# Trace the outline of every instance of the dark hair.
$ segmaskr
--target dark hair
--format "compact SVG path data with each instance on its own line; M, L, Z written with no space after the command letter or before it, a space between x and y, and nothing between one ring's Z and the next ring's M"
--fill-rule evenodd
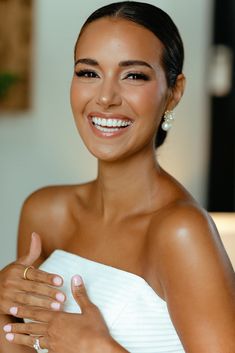
M175 85L177 77L182 72L184 59L184 49L182 39L176 26L168 14L156 6L146 3L134 1L123 1L114 3L101 7L90 15L85 22L82 27L75 46L75 53L78 41L80 37L87 25L94 21L104 17L112 17L126 19L136 23L146 28L156 35L163 45L164 46L162 58L162 64L165 71L168 87L173 88ZM159 127L156 138L155 147L159 147L164 142L167 133Z

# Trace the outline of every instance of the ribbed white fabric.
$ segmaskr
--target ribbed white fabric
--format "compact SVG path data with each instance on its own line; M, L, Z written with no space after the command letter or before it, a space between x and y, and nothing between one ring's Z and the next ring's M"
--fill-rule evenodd
M106 265L79 256L62 250L55 250L51 255L40 267L42 270L61 275L64 279L64 285L62 289L67 296L67 300L65 306L65 311L81 313L81 311L74 299L71 292L71 277L76 274L81 275L84 281L86 289L91 300L99 308L103 315L112 336L118 342L131 353L183 353L184 350L173 325L170 318L165 301L160 298L143 278L137 275Z

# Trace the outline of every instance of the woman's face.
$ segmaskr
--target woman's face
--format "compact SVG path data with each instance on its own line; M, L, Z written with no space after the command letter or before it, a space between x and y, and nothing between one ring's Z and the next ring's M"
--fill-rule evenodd
M161 64L163 45L153 33L133 22L122 19L103 18L93 22L86 27L77 44L75 60L75 70L71 86L71 104L76 124L83 141L92 154L100 159L109 161L124 158L139 151L147 146L152 147L155 134L164 111L168 109L170 93L168 88L164 71Z

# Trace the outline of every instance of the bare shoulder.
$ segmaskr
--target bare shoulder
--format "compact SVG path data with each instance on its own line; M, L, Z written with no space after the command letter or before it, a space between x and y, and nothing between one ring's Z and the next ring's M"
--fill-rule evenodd
M187 352L211 352L215 353L220 352L229 353L235 351L235 282L234 273L215 226L211 218L206 211L190 200L173 202L153 217L150 233L151 251L151 257L155 259L156 271L161 284L171 317Z
M79 202L80 197L83 191L84 186L74 185L63 185L61 186L49 186L37 190L27 197L22 208L20 218L18 236L18 256L24 255L27 251L29 245L32 232L37 232L41 236L43 248L42 260L46 258L55 248L63 244L64 238L70 232L73 225L73 219L74 211Z
M191 200L180 200L174 202L154 216L151 225L151 241L155 244L154 248L160 255L162 250L167 251L171 251L171 257L161 259L164 263L170 261L170 265L175 260L181 260L183 264L185 259L189 254L192 261L193 259L193 254L203 256L207 256L208 261L213 258L217 264L227 267L229 261L214 223L207 211L202 208L195 202Z
M52 216L53 217L63 216L67 210L67 207L70 201L71 202L75 195L74 192L74 186L50 186L39 189L30 194L25 201L23 205L22 212L26 212L28 216L32 216L34 218L35 215L41 217L45 216L46 218L49 211L50 215L50 220Z

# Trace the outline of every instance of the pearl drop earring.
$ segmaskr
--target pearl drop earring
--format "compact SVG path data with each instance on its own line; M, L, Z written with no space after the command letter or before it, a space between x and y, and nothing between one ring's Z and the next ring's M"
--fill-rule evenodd
M174 111L166 111L164 114L164 120L161 126L164 131L168 131L172 126L172 124L175 118L175 114Z

